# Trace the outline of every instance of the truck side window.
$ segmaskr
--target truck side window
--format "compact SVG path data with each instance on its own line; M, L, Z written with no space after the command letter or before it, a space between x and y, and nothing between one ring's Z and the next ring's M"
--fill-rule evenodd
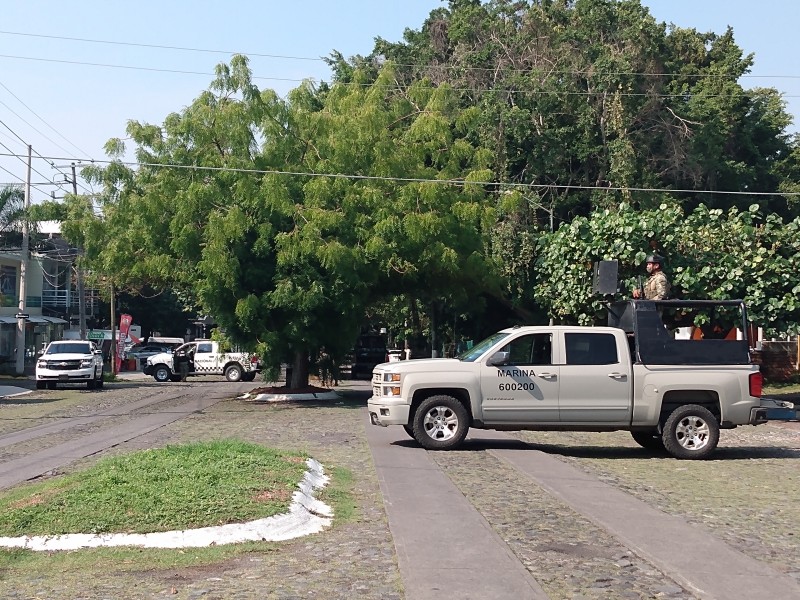
M212 351L212 344L208 343L201 343L197 345L197 353L211 353Z
M565 333L566 361L568 365L596 365L615 364L619 362L615 337L611 334L589 333Z
M539 333L525 336L518 338L513 341L504 349L510 353L509 364L514 365L548 365L552 364L552 343L551 334L547 333Z

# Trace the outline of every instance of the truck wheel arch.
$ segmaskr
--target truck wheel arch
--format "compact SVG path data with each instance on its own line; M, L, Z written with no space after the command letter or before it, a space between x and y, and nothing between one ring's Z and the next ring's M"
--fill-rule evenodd
M442 395L451 396L459 401L465 408L471 421L473 416L471 407L470 398L468 391L462 388L427 388L414 391L411 406L409 413L409 425L413 425L414 416L421 403L431 396Z
M718 393L714 390L702 389L694 389L692 390L672 390L667 392L663 395L659 420L659 429L662 430L669 416L677 409L686 405L697 405L706 408L715 418L718 422L722 422L720 400Z

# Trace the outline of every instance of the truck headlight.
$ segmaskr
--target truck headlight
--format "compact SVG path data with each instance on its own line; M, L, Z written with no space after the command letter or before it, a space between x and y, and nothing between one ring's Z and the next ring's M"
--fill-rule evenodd
M401 378L400 374L398 373L384 373L384 381L387 382L400 382Z
M90 367L93 365L93 359L89 358L90 359L82 359L80 364L81 368L85 368Z
M399 397L401 393L401 386L383 386L383 395L389 397Z
M43 368L41 369L47 368L47 362L43 360L37 362L37 368Z

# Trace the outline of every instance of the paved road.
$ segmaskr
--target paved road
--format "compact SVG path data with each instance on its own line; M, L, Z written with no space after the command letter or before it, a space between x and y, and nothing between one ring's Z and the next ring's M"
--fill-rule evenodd
M47 473L82 458L90 456L143 435L209 407L230 396L231 392L246 384L237 384L231 387L219 388L205 394L199 394L184 387L162 386L145 398L124 403L111 409L104 409L72 417L65 417L41 425L25 428L0 436L0 448L81 428L91 424L101 424L96 430L85 435L74 435L64 442L0 463L0 489L4 489ZM129 379L143 379L143 374L130 374ZM120 416L126 418L120 423Z
M376 466L408 600L427 600L441 597L444 592L450 597L467 599L546 598L544 591L528 573L515 554L494 532L477 511L452 484L426 450L409 444L402 427L382 428L371 426L366 431ZM472 430L468 441L488 440L488 451L507 463L522 477L528 478L610 533L634 553L657 567L690 593L699 598L725 600L766 600L800 598L800 587L796 580L731 548L714 536L675 517L664 513L584 472L500 432Z
M559 539L568 550L594 550L572 538L571 522L578 515L625 550L606 560L593 561L588 554L580 570L615 568L629 560L645 566L630 576L630 582L653 578L646 591L634 593L630 597L704 598L724 600L753 599L800 599L800 587L795 579L734 549L704 529L690 526L682 519L664 513L590 474L511 436L497 432L472 431L464 453L428 453L408 438L402 428L382 428L369 425L364 409L359 409L381 492L407 600L447 597L466 599L513 598L539 600L548 598L542 578L548 575L536 519L545 518L551 541ZM252 385L155 385L151 387L116 405L44 422L0 435L0 449L18 449L31 442L36 451L8 454L0 466L0 489L147 434L206 409ZM516 534L532 536L533 551L529 560L525 548L508 541ZM496 496L488 499L507 511L493 516L486 498L478 498L482 489ZM569 507L566 519L546 502L558 502ZM342 385L351 390L369 389L368 381ZM314 422L304 415L305 433L314 436ZM286 426L276 422L274 430L261 423L265 431L287 433ZM85 396L95 402L113 396L99 393ZM602 589L592 589L587 597L604 597ZM275 413L270 419L291 418L289 412ZM613 545L604 538L593 540L593 545ZM36 447L45 438L56 441ZM531 496L536 489L544 496Z

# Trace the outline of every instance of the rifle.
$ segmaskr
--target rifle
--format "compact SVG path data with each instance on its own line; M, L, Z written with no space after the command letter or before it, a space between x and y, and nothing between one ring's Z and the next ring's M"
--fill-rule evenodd
M644 291L644 287L641 274L637 277L637 287L639 291L639 298L644 300L645 296Z

